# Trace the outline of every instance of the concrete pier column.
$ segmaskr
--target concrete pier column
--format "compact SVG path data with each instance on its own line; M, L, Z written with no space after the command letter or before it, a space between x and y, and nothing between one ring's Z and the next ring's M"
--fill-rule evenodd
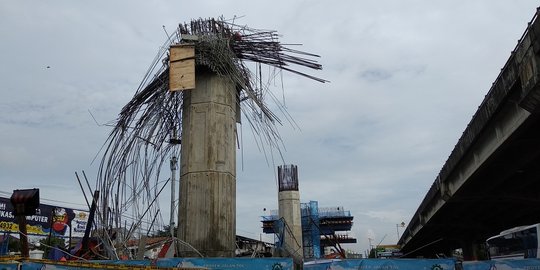
M284 255L291 256L296 264L300 264L303 260L302 219L300 205L300 197L298 187L298 177L297 166L293 165L278 166L278 177L279 191L278 195L279 205L279 217L283 219L290 230L284 229L283 247L287 254Z
M183 102L180 183L178 231L178 238L190 244L206 257L233 257L235 249L236 225L236 149L235 140L237 97L235 85L227 78L219 76L202 67L198 67L196 73L196 89L184 92ZM184 245L179 244L179 256L192 257L199 257L198 253Z

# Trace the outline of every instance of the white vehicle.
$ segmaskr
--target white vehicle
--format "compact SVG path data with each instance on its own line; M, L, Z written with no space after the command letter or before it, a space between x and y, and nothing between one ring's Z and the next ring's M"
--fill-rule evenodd
M497 259L510 258L514 259L521 258L540 258L540 240L539 236L540 228L540 223L532 225L516 227L502 232L498 235L490 238L486 240L489 253L491 259Z

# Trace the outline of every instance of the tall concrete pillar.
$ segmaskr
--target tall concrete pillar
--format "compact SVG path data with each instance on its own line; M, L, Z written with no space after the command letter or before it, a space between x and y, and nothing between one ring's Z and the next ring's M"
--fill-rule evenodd
M297 166L293 165L284 165L278 167L278 179L279 191L278 195L279 207L279 217L283 219L290 230L284 229L283 247L288 254L287 255L292 257L296 264L303 262L303 250L302 229L300 203L300 197L298 187L298 175Z
M229 79L217 75L203 67L197 67L195 89L184 92L182 123L181 165L180 176L180 195L178 239L187 242L206 257L233 257L235 249L236 223L235 206L236 198L236 151L235 140L237 97L235 85ZM179 245L179 255L187 257L200 256L186 245Z

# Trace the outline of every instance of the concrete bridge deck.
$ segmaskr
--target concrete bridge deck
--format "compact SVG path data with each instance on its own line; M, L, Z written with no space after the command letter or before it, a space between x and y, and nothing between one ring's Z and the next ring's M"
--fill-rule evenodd
M410 257L419 256L431 256L435 253L448 253L451 249L462 248L466 259L476 258L478 244L510 227L540 222L540 156L540 23L537 12L524 34L453 150L404 232L399 242L403 246L402 251Z

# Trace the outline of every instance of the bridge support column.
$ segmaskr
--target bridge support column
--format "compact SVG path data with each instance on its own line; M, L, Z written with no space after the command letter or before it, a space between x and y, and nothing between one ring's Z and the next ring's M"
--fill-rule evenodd
M179 245L179 255L186 257L197 257L201 255L208 257L234 257L236 229L236 148L235 139L237 98L235 86L232 81L203 68L198 68L196 79L196 89L184 92L182 123L182 134L179 217L178 238L192 245L193 249L186 245Z
M278 179L279 191L278 195L279 205L279 217L285 221L283 233L283 249L285 252L285 256L293 258L294 263L300 266L302 265L304 255L303 250L302 219L300 201L300 196L298 188L298 175L297 166L293 165L285 165L281 166L278 166ZM314 258L318 258L320 250L317 245L313 245ZM318 214L318 208L316 210Z

